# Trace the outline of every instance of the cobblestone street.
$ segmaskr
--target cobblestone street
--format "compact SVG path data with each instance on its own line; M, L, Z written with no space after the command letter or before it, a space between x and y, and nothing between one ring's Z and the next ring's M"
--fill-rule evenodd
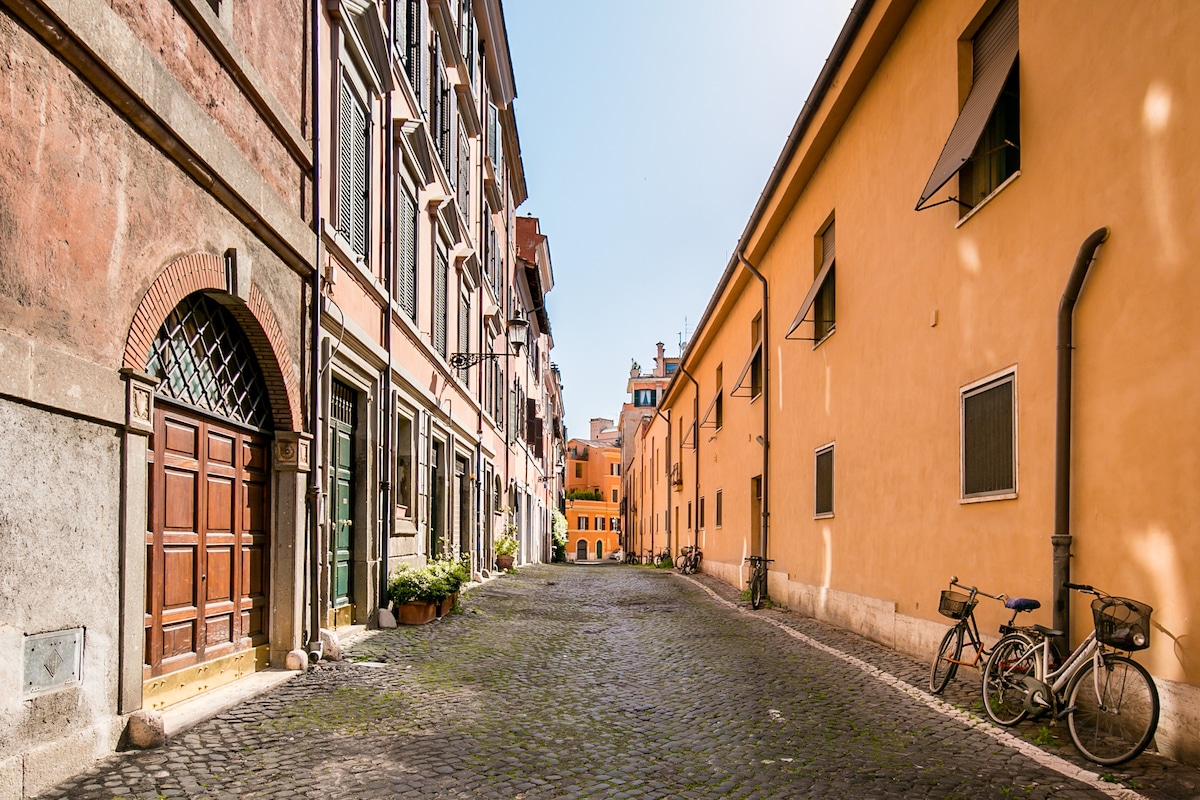
M949 694L966 712L923 695L926 666L849 634L782 611L749 612L729 586L638 567L539 566L502 578L470 593L463 613L426 626L371 634L350 647L346 661L322 666L177 737L160 750L120 754L42 797L81 800L149 798L798 798L970 798L1197 797L1197 771L1147 755L1122 768L1103 770L1078 759L1063 728L1024 723L1012 737L968 719L977 673L964 669Z

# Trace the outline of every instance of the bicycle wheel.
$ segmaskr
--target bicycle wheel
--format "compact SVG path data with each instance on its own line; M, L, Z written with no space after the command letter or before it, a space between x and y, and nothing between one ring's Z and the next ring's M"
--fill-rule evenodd
M1067 693L1068 708L1074 709L1068 716L1068 728L1073 743L1086 758L1102 765L1118 765L1133 759L1145 749L1153 737L1158 723L1160 708L1156 686L1146 670L1138 663L1124 656L1110 654L1104 656L1100 672L1096 673L1094 659L1076 674Z
M766 580L765 569L761 573L756 569L751 579L751 598L752 608L756 610L761 608L766 595Z
M959 624L946 631L931 667L929 681L930 692L936 695L941 693L955 675L958 667L956 661L960 659L963 643L962 628Z
M1012 726L1023 720L1028 713L1023 704L1027 691L1024 681L1025 677L1041 678L1042 673L1039 652L1022 636L1010 635L1001 639L992 652L983 671L982 689L984 710L991 721L1004 726Z

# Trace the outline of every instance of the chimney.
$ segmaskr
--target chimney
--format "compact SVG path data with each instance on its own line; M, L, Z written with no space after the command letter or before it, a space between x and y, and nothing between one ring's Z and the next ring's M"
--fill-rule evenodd
M665 374L664 342L657 342L657 355L656 360L655 375L662 378Z

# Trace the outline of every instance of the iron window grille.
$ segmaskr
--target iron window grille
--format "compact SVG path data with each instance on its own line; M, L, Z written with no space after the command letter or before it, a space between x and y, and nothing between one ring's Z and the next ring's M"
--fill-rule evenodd
M259 429L272 428L272 417L266 383L256 358L238 322L228 310L202 292L185 297L168 315L152 345L145 370L161 380L156 393L197 409Z

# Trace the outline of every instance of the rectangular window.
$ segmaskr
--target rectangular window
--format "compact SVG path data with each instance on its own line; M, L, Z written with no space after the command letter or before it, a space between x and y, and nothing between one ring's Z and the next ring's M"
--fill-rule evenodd
M408 187L401 184L399 190L399 232L394 295L406 315L415 322L416 318L417 250L417 233L418 215L416 201Z
M577 479L583 477L583 463L578 461L575 465L575 476Z
M600 516L595 517L596 531L601 531L605 530L605 518Z
M412 460L412 437L413 427L412 422L408 417L398 416L396 422L395 460L394 493L394 499L397 514L402 517L411 518L412 514L411 492Z
M962 498L967 499L981 499L1011 497L1016 494L1016 476L1015 373L1009 373L966 388L961 392L962 460Z
M697 514L697 527L702 530L705 526L705 497L699 497L699 502Z
M763 356L761 345L761 328L762 316L760 312L753 321L751 333L752 347L756 347L756 354L752 357L750 371L750 389L752 399L762 394Z
M418 104L422 105L423 95L421 80L421 33L422 29L421 8L421 0L394 0L393 8L394 44L405 74L408 78Z
M584 531L589 530L589 518L584 515L579 515L578 520L578 529Z
M969 43L972 65L970 90L917 204L917 211L947 202L956 202L965 215L1020 169L1018 50L1019 15L1017 0L1003 0L977 30ZM932 204L928 201L958 173L960 197L951 197Z
M723 365L719 365L716 369L715 381L716 389L716 396L714 402L714 410L713 415L715 428L719 430L723 427ZM703 527L702 521L700 526Z
M618 489L614 488L611 491L611 503L618 503Z
M830 444L817 450L815 457L815 518L833 517L834 513L834 445Z
M721 528L723 524L723 490L717 490L715 494L714 519L716 529L717 528Z
M814 339L819 344L835 329L835 299L836 269L834 257L834 224L832 220L820 234L821 265L818 271L818 277L823 271L825 275L817 291L813 304L814 328Z
M651 389L635 389L633 393L634 407L652 407L656 405L655 390Z
M488 106L487 121L487 153L494 167L498 167L499 129L498 110L496 106L489 102Z
M470 337L471 296L466 287L465 279L460 276L459 312L458 317L458 347L460 352L471 352ZM470 371L465 368L458 371L458 378L469 387L470 383L469 377Z
M687 505L687 529L690 530L692 529L693 519L693 506L690 500Z
M337 230L349 244L353 253L366 261L368 248L369 162L369 132L367 111L347 76L342 74L339 93L337 151Z
M439 250L436 256L436 263L434 275L433 344L435 349L444 359L447 355L448 301L448 264L445 254Z

